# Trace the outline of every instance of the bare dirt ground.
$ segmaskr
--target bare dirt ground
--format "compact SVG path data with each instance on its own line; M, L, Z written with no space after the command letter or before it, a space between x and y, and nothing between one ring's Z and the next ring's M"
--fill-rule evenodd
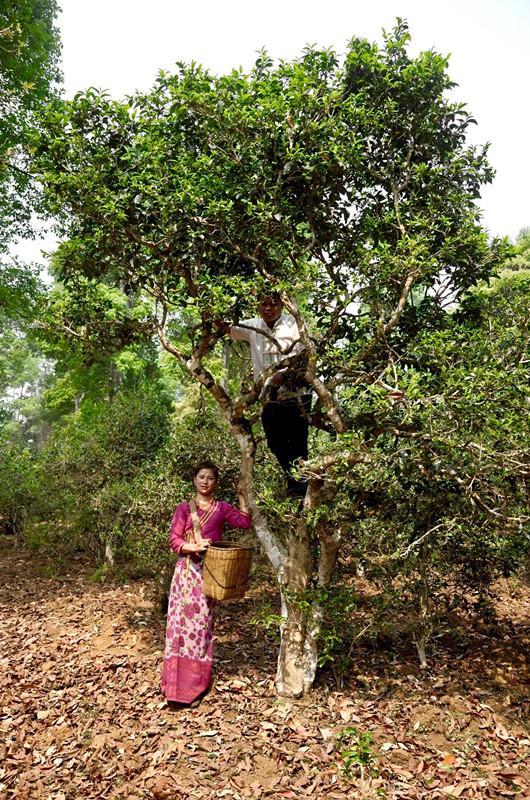
M214 689L197 709L168 710L158 689L165 624L153 609L149 582L95 583L90 580L91 569L83 560L62 565L60 572L41 556L15 549L7 538L0 541L0 797L10 800L67 800L111 798L115 800L149 800L277 798L385 799L530 797L528 703L530 598L524 588L505 581L498 585L495 621L462 631L456 639L436 642L432 668L421 671L410 647L361 648L346 690L337 692L329 676L321 676L309 698L290 702L275 696L273 681L276 647L250 621L267 587L255 587L246 600L218 607Z

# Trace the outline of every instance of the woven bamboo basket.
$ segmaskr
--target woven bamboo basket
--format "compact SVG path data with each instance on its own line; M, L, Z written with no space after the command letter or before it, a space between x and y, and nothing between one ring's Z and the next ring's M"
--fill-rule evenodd
M243 598L247 587L252 557L252 547L228 542L211 542L205 554L203 570L204 586L204 592L206 596L216 600Z

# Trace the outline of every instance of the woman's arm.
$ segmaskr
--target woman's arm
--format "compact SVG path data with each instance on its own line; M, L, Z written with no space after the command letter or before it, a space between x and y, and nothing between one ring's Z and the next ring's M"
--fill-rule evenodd
M238 485L238 490L237 488L239 509L226 502L223 501L225 521L233 527L248 529L251 525L251 517L241 485Z
M205 552L210 543L210 540L201 538L199 542L194 541L192 542L184 542L180 549L180 553L186 554L191 553L197 554Z
M243 513L250 516L250 514L246 500L241 483L238 483L237 490L239 510Z
M193 539L190 543L185 536L185 529L189 520L189 507L187 503L181 503L175 510L171 526L170 541L170 546L172 550L179 554L195 553L196 554L205 552L209 544L209 541L201 538L198 542Z
M176 508L172 520L170 531L170 549L179 554L180 554L185 543L184 532L187 518L186 503L181 503Z

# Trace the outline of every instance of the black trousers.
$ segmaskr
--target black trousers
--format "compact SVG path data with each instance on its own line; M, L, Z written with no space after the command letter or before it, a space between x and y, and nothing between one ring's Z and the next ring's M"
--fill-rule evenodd
M305 490L305 482L297 481L290 476L290 472L293 465L298 459L306 460L308 456L308 439L309 423L308 416L311 406L311 393L297 398L291 398L279 401L271 400L264 406L262 414L262 422L268 446L277 459L287 476L289 488Z

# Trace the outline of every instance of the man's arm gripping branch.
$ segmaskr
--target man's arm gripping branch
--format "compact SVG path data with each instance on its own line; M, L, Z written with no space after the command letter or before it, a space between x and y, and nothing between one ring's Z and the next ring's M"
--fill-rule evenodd
M342 416L341 409L333 396L316 374L316 349L310 335L305 321L301 315L296 301L286 296L285 299L285 305L291 313L297 324L300 335L300 339L308 355L308 362L305 376L308 382L313 386L322 405L326 410L327 415L336 431L341 434L348 428Z
M228 327L227 331L229 334L231 329L236 328L243 329L255 332L261 335L276 345L279 352L283 355L288 355L298 344L302 343L301 339L297 339L290 343L287 347L283 348L280 345L277 339L270 333L263 329L243 323L238 323L234 325L230 325L229 323L222 323Z

